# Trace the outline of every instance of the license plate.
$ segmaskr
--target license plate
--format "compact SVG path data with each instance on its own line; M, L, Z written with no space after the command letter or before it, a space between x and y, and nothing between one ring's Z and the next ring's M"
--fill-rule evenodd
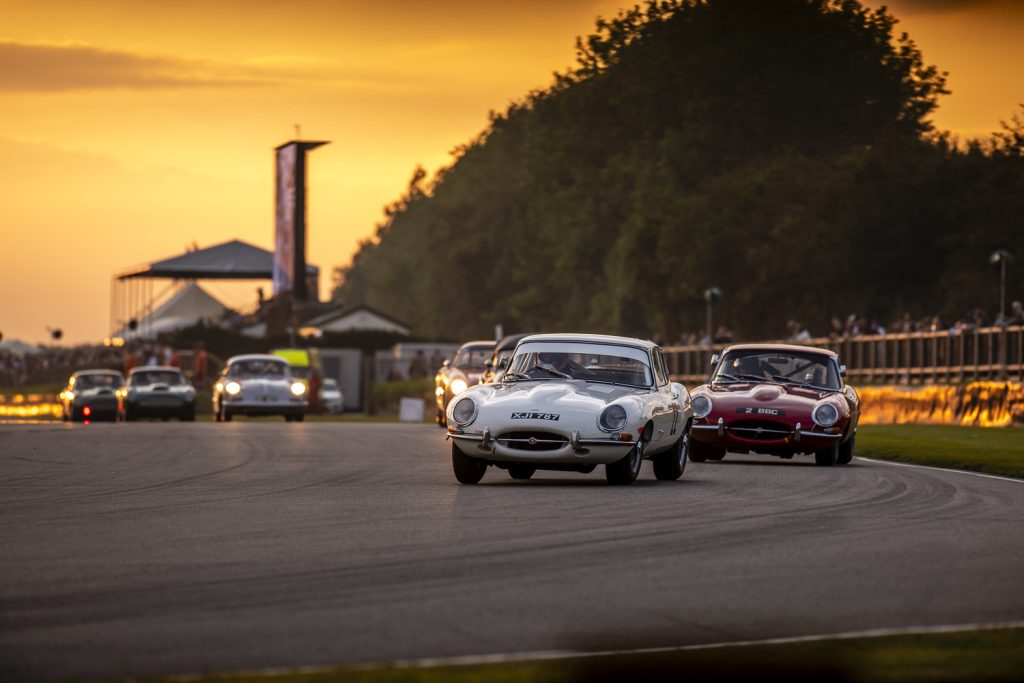
M513 420L518 419L541 420L558 421L560 417L559 414L532 412L513 412L511 416Z
M768 408L758 407L760 408L741 408L737 409L736 414L753 415L785 416L785 411L780 409Z

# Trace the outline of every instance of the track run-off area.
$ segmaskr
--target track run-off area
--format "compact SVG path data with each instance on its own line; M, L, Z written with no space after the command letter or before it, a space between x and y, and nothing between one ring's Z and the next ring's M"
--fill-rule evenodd
M847 632L1024 620L1024 482L859 459L844 467L817 467L809 456L786 460L730 454L722 463L690 464L678 482L656 482L648 462L635 485L610 488L601 468L589 475L538 472L531 481L516 481L492 467L478 486L459 486L451 474L450 446L434 426L360 423L234 422L0 426L0 681L88 680L543 652L600 652L798 637Z

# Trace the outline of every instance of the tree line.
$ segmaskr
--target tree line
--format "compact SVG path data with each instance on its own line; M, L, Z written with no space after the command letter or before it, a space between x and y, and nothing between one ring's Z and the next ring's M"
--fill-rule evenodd
M406 192L387 208L374 237L363 242L348 266L338 269L335 296L347 305L366 304L406 322L422 337L457 339L491 336L496 322L509 331L591 331L670 339L703 327L703 290L716 285L726 293L718 315L742 338L779 338L789 318L823 329L831 317L855 312L888 320L905 314L941 313L951 318L979 305L994 312L997 281L986 261L991 250L1006 249L1020 259L1010 271L1010 289L1019 292L1024 281L1024 121L1015 113L993 138L962 143L931 125L930 118L946 88L946 74L929 64L889 12L846 0L659 0L596 23L594 34L578 39L576 64L544 89L529 93L502 112L492 113L487 129L455 151L452 161L432 177L417 167Z

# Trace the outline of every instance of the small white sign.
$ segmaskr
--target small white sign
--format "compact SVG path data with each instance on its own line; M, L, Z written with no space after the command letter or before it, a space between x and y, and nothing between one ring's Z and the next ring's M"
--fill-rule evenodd
M399 420L409 422L419 422L423 421L424 415L424 400L417 398L408 398L404 397L400 399L399 410Z

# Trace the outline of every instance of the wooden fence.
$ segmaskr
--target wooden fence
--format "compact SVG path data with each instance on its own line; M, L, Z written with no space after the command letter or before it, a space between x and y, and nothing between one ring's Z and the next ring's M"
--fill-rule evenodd
M847 365L847 380L854 385L881 384L892 385L955 384L983 380L1000 381L1011 380L1024 381L1024 325L979 328L970 330L858 336L840 339L820 338L804 341L799 344L833 350L839 354L839 363ZM728 344L666 347L664 351L673 379L689 386L701 384L708 379L712 354L721 352Z

